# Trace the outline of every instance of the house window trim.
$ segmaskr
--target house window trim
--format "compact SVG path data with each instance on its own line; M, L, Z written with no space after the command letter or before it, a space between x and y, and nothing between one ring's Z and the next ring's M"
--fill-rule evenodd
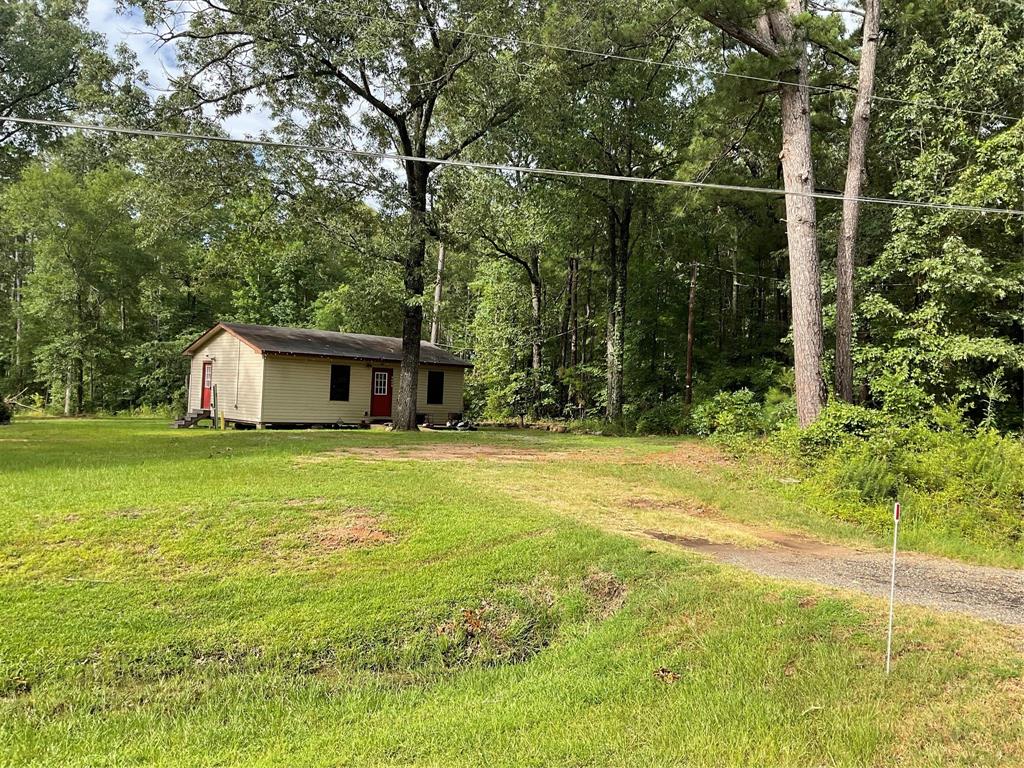
M389 375L387 371L383 370L377 370L373 372L372 393L375 396L387 396L388 392Z

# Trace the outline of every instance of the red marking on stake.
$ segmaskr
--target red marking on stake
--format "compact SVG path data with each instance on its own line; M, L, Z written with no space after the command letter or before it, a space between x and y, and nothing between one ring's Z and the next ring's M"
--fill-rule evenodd
M894 506L894 520L899 522L901 511L901 506L899 502L896 502Z

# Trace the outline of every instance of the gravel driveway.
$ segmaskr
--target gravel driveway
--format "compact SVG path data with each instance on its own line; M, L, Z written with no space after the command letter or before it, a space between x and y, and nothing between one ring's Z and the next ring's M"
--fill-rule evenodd
M827 544L798 535L757 532L774 543L770 546L753 549L676 536L658 531L645 531L649 536L765 576L811 582L858 591L873 596L889 596L891 552L876 550L862 550ZM897 560L896 587L896 602L925 606L943 611L961 613L1010 625L1024 626L1024 571L971 565L915 553L900 553Z

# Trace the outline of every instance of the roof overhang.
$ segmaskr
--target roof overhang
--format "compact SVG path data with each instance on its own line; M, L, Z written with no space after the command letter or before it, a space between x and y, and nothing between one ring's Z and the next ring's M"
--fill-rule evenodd
M371 363L382 363L401 364L401 360L392 358L321 354L283 351L262 349L248 340L223 323L218 323L189 344L182 352L183 356L190 357L194 355L209 341L220 332L227 333L254 351L264 356L298 357L303 358L327 360L331 359L348 360ZM455 368L470 369L475 366L471 363L450 363L428 362L421 361L419 365L447 368Z
M344 355L335 355L267 350L260 353L264 356L294 357L329 360L344 360L358 362L390 364L401 365L401 359ZM425 362L421 360L419 365L432 367L455 368L474 368L474 363L453 363Z

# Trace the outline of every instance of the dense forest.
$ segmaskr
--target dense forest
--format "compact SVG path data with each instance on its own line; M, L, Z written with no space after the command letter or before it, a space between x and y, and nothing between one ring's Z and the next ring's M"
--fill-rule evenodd
M541 5L487 0L374 4L249 0L128 3L125 17L176 56L169 89L154 89L132 54L89 29L80 0L6 0L0 10L0 116L43 120L0 123L0 394L62 415L183 406L186 344L220 319L430 339L473 360L466 406L476 418L599 419L654 432L692 428L692 410L725 394L771 405L781 420L813 421L825 399L847 399L899 417L956 402L970 420L1007 430L1021 429L1024 399L1024 218L977 208L1024 210L1024 13L1010 0L945 0L840 6L795 1L769 10L754 0L725 2L638 0ZM272 117L263 143L226 142L225 119L256 107ZM47 120L186 134L162 137L59 128ZM927 206L864 203L844 212L845 196L910 201ZM821 193L821 198L765 194L736 187ZM531 173L538 168L578 171L576 176Z

